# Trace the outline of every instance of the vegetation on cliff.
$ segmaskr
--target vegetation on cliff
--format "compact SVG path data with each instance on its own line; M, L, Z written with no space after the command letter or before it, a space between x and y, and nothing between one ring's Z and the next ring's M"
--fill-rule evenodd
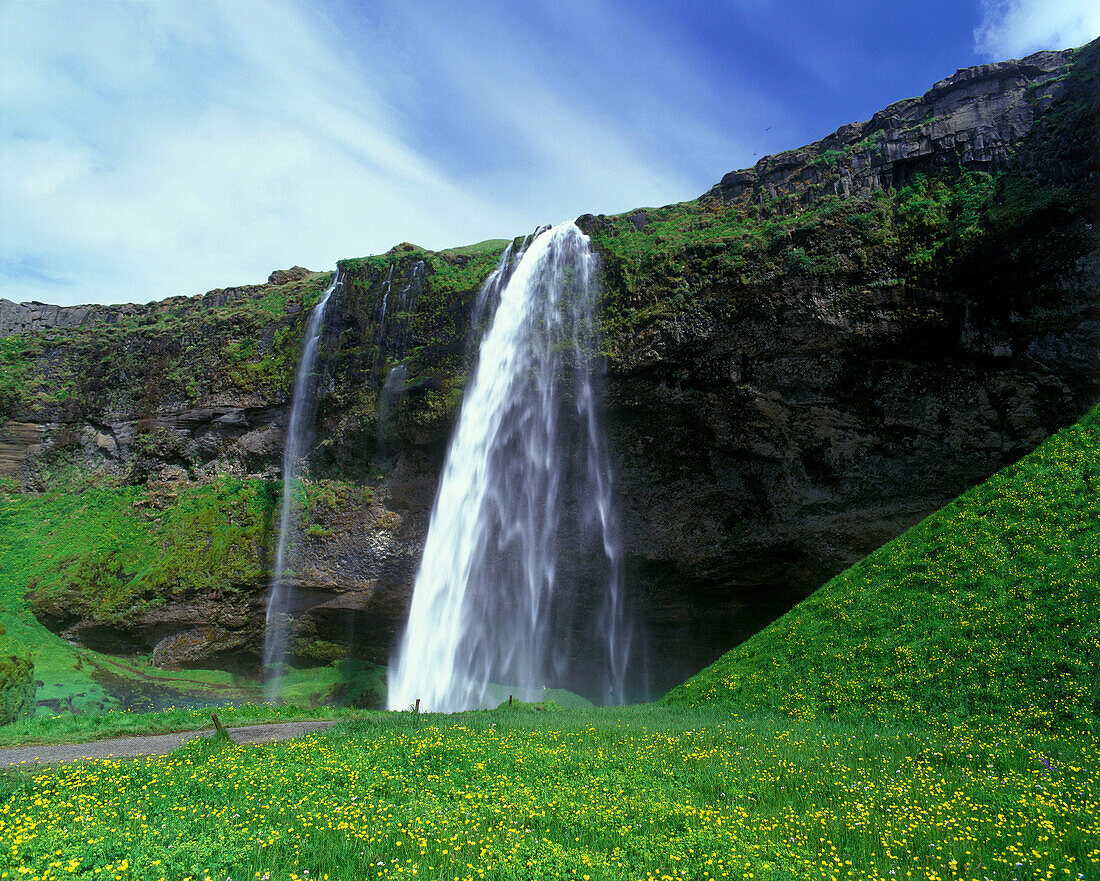
M174 674L148 665L153 646L163 633L200 624L214 629L228 651L255 652L263 633L255 627L254 598L268 582L272 522L278 504L277 485L260 480L223 477L204 484L105 486L72 466L58 476L51 492L32 494L0 489L0 626L7 628L7 642L30 656L43 683L37 694L43 709L102 710L119 706L109 691L160 690L186 704L190 690L198 702L258 698L258 685L238 682L228 672L196 670ZM363 488L325 481L300 486L299 525L305 535L352 497L363 500ZM362 686L360 672L348 676L334 666L308 675L296 672L286 684L287 696L306 701L331 698L334 692ZM347 652L304 634L295 640L295 651L324 667ZM84 646L76 646L47 629L42 621L61 633L76 625ZM131 656L130 661L113 661L93 649ZM185 609L166 615L173 606Z
M88 319L79 327L48 329L4 338L0 343L0 418L26 419L45 415L69 421L112 414L125 417L167 405L187 406L217 395L234 395L249 399L285 399L291 389L303 319L331 278L331 273L311 273L301 270L270 284L212 292L204 297L181 297L144 307L106 307L90 310Z
M28 659L18 655L12 655L0 658L0 725L8 725L22 718L33 716L36 710L36 686L34 676L34 664Z
M138 486L106 487L91 486L78 493L4 494L0 499L3 510L5 570L32 593L37 609L44 614L63 597L69 614L95 622L110 623L122 614L132 613L134 602L162 603L178 593L193 590L235 591L264 580L266 539L274 504L274 488L262 481L225 478L210 483L176 488Z
M1099 407L1079 423L1060 432L1033 452L839 575L770 626L673 691L664 700L670 705L719 703L742 712L774 712L793 718L840 718L904 723L989 718L1021 727L1094 728L1100 723L1100 432Z
M609 217L588 215L581 221L602 253L608 296L604 322L610 339L662 317L672 320L695 309L721 309L720 303L746 303L763 287L794 277L829 280L850 289L904 286L944 291L959 302L983 302L996 289L999 308L1005 310L1052 297L1092 240L1085 222L1096 209L1094 187L1088 184L1100 143L1100 42L1079 49L1062 77L1065 92L1000 166L984 167L934 153L908 168L904 182L866 195L838 193L839 175L816 174L802 190L756 188L749 197L728 200L718 188L696 200ZM821 144L808 148L811 169L828 170L874 148L873 139L835 151Z
M399 411L390 413L392 435L414 442L447 430L459 404L466 379L467 357L466 342L471 310L478 288L496 265L508 241L490 240L473 245L436 252L405 243L382 255L343 260L338 263L350 301L356 304L352 319L343 330L330 370L362 376L362 386L342 385L331 398L322 402L323 411L347 426L349 419L365 418L364 458L371 460L377 453L376 444L379 390L390 371L399 365L405 366L404 401ZM415 286L408 312L397 312L401 291ZM382 300L388 301L390 315L387 327L379 324ZM402 324L402 332L392 333L393 322ZM413 276L418 266L422 267L423 278Z

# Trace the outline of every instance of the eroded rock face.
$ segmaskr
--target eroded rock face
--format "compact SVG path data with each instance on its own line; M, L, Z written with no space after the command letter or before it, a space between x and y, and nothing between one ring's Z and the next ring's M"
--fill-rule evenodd
M698 261L681 266L679 299L643 320L608 324L607 420L631 594L655 694L680 681L780 614L831 576L1079 417L1100 395L1100 249L1091 214L1059 214L1053 236L1077 249L1036 297L1017 269L1029 255L976 254L968 265L917 283L883 262L859 269L841 253L831 273L811 278L792 271L751 278ZM425 269L422 251L404 244L384 256L349 265L320 350L323 378L312 442L313 477L339 479L370 494L345 493L302 526L292 566L297 598L291 656L324 663L329 645L351 643L358 655L384 663L404 619L467 363L466 349L477 280L447 281L477 258L453 253ZM0 334L33 334L200 315L204 320L150 334L129 333L116 344L141 354L124 370L96 361L76 396L42 409L16 400L0 427L0 471L33 489L45 485L47 466L62 454L111 479L185 486L229 473L279 483L295 340L307 313L300 289L320 278L298 268L273 273L267 285L142 307L82 307L78 310L0 303ZM907 181L918 167L1004 168L1063 93L1066 53L1044 52L1019 61L968 69L812 146L761 160L753 169L730 173L702 199L706 203L748 206L781 196L801 207L827 196L854 199ZM77 598L38 606L40 618L67 637L113 651L150 651L163 666L255 664L260 654L273 534L256 550L256 577L224 591L186 594L136 608L109 625L90 620ZM386 339L378 336L382 298L416 286L416 317ZM629 290L608 260L608 292L643 312L669 291ZM1095 167L1047 162L1041 175L1077 188L1095 186ZM380 391L398 361L409 370L398 401L381 404ZM72 352L44 347L35 369L62 376ZM654 222L653 211L628 216L629 229L642 234ZM275 295L286 298L284 310L268 315L252 307ZM598 247L606 218L581 218ZM265 373L282 348L290 365ZM651 256L658 267L668 248L658 240Z
M1065 70L1074 51L1041 51L1026 58L963 69L936 84L921 97L896 102L863 123L847 124L828 137L805 147L762 158L753 168L728 173L707 195L731 201L762 201L783 195L802 199L823 185L835 196L870 195L879 190L904 184L916 168L927 168L931 159L946 165L962 164L970 168L996 168L1005 166L1013 149L1031 130L1036 120L1063 95Z
M254 307L269 297L296 295L307 282L319 288L319 274L296 268L272 273L268 285L214 292L178 303L125 308L130 323L115 345L133 355L126 370L116 365L96 376L101 363L115 360L97 336L116 320L116 307L86 307L76 320L66 311L15 308L14 313L39 324L19 323L16 333L37 334L40 353L28 381L49 390L74 382L80 393L50 394L45 405L26 398L6 402L7 417L0 425L0 474L33 491L51 486L58 468L76 468L86 481L147 484L152 508L171 507L188 489L229 475L266 481L273 494L279 490L294 354L279 354L274 340L281 335L292 344L308 311L290 299L283 314L267 314ZM390 405L392 443L382 447L377 438L377 398L387 361L378 357L373 320L386 283L400 291L421 276L412 257L399 271L359 278L328 323L322 347L323 379L311 443L315 477L331 473L351 476L335 483L340 503L319 508L295 532L291 560L296 598L291 661L328 663L336 645L351 644L356 655L384 664L404 615L452 414L434 405L399 429L395 422L444 384L422 375ZM152 654L164 666L228 666L247 670L259 664L277 523L271 520L243 568L230 566L226 581L212 589L174 588L158 596L139 596L129 608L104 614L81 589L30 590L30 600L39 619L66 638L106 651ZM233 375L257 372L259 358L281 355L280 382L264 385ZM462 356L464 339L436 334L435 348ZM176 316L176 326L149 331L166 311ZM236 367L216 354L250 354ZM391 342L387 347L394 358L404 350ZM394 251L399 260L412 246ZM458 291L469 302L474 290Z
M788 282L781 290L757 291L737 309L722 300L694 312L690 321L657 323L631 341L609 379L609 417L619 505L634 589L665 637L651 646L658 692L714 659L741 627L753 630L771 619L752 610L784 611L827 579L1034 447L1087 410L1100 394L1100 322L1094 292L1100 289L1096 250L1072 294L1058 304L1057 331L1034 335L1022 326L1043 324L1044 307L1004 328L977 310L922 291L861 292L825 284ZM866 313L858 320L837 305L841 296L859 296Z

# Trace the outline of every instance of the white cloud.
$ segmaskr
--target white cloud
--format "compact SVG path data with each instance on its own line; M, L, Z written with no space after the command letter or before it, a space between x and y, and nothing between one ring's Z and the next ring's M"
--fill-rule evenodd
M983 17L981 24L975 31L976 50L998 60L1023 56L1042 49L1062 49L1080 46L1100 36L1100 0L982 0Z
M384 250L403 238L438 247L521 229L520 217L452 184L403 141L400 119L359 68L340 55L322 20L289 4L14 4L2 5L0 48L5 73L0 79L0 229L0 297L56 302L145 300L262 280L271 269L295 263L325 269L341 257Z
M777 111L751 82L718 84L685 35L665 30L670 18L635 18L623 0L570 0L484 8L474 16L459 3L394 0L321 4L305 0L74 3L0 3L0 298L54 302L143 301L262 280L271 269L296 263L323 270L342 257L381 252L403 239L434 248L517 234L588 211L609 212L694 197L731 168L749 163L751 142L730 133L731 123L759 133Z

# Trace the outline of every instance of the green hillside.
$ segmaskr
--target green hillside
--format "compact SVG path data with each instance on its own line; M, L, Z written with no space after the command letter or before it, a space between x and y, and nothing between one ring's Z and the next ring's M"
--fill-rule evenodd
M897 723L983 718L1035 727L1094 727L1100 718L1100 411L1098 407L1075 425L1061 431L1016 464L1000 472L826 584L782 618L667 695L666 704L724 704L743 712L776 712L793 718L858 718Z
M171 601L186 602L193 591L206 589L222 603L242 602L269 578L266 546L271 543L271 521L278 502L277 488L261 480L223 477L201 485L102 486L98 478L71 467L54 474L55 487L44 493L19 493L0 483L0 659L13 654L33 661L40 716L59 710L82 712L117 709L116 692L164 693L163 703L260 700L262 684L239 681L227 670L163 670L151 664L148 654L107 655L73 643L48 630L39 617L73 617L105 629ZM295 672L286 695L327 697L341 674L332 666ZM319 509L348 490L344 485L325 482L300 487L302 529Z

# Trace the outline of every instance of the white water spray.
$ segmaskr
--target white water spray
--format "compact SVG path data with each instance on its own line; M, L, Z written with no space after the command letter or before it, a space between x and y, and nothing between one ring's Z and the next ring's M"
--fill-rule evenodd
M623 623L620 546L610 500L610 468L597 416L591 365L596 358L593 321L596 263L585 236L570 222L539 234L507 278L512 256L509 251L478 299L492 299L503 282L492 324L481 341L478 360L449 449L414 590L408 625L390 669L388 707L401 710L419 698L423 709L448 712L492 705L494 683L528 700L543 688L578 684L603 704L621 702L629 637ZM596 603L577 589L581 581L599 584Z
M276 559L266 616L263 663L269 674L267 698L273 701L277 696L279 675L286 659L290 615L294 589L287 577L287 561L289 541L293 531L293 495L315 399L316 385L314 371L327 305L333 294L342 284L338 270L331 283L311 312L305 333L301 357L298 365L291 402L291 415L285 438L283 465L283 482Z

